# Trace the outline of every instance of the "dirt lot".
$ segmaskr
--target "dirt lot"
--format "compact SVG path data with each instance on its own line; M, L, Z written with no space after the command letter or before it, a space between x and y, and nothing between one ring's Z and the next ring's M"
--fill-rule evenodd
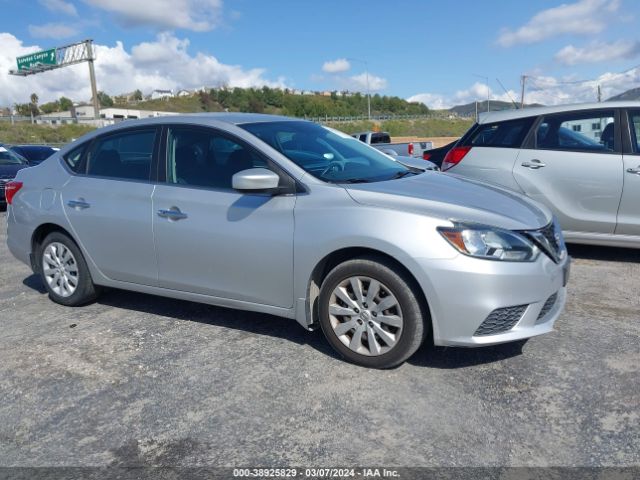
M568 305L554 333L519 344L473 350L424 347L406 364L391 371L367 370L336 359L319 332L307 333L293 321L122 291L108 291L94 305L73 309L50 303L38 278L9 254L5 242L5 214L1 212L0 259L0 466L154 466L335 466L352 465L431 466L525 465L530 466L640 465L640 251L579 247L570 249L574 259Z

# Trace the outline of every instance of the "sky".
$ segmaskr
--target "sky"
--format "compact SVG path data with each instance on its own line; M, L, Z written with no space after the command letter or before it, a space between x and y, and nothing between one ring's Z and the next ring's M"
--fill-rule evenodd
M90 38L95 41L97 88L113 95L140 89L146 94L154 90L225 86L254 87L266 86L310 90L367 90L367 73L371 92L399 96L437 109L484 99L520 100L520 75L527 75L525 102L549 104L595 101L598 84L605 99L640 84L640 0L511 1L507 0L455 0L446 2L422 0L146 0L0 0L0 107L26 102L33 91L44 102L66 96L76 101L89 101L90 90L86 63L24 78L9 75L17 56Z

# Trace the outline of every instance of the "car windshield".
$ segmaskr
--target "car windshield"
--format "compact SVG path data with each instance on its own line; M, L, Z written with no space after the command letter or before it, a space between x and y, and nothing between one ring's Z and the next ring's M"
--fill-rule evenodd
M18 155L2 146L0 146L0 165L20 165L25 164L25 161Z
M283 121L281 122L265 122L239 125L244 129L262 140L318 179L333 183L361 183L389 180L412 174L410 170L382 153L346 134L310 122L300 121Z
M24 157L31 161L39 162L43 161L56 152L53 148L44 146L42 147L11 147Z

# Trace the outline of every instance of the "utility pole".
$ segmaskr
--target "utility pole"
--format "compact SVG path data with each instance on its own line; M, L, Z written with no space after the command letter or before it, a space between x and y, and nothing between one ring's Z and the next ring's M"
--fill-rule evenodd
M365 60L360 59L356 58L347 58L346 60L359 62L364 64L365 68L366 81L367 93L368 118L370 121L371 117L371 100L370 89L368 69L368 62Z
M597 88L597 100L600 104L601 100L601 87L598 83Z
M521 108L524 109L525 89L526 80L527 76L526 75L522 75L521 78Z
M95 57L94 57L92 41L87 39L85 42L87 51L89 71L92 94L92 100L94 112L94 118L96 119L100 118L99 102L97 90L96 79L95 74L94 63Z
M489 77L487 76L480 75L476 74L472 74L475 76L485 80L487 91L487 112L491 111L490 110L490 94L489 81Z
M478 102L476 99L475 104L475 118L476 122L477 122L479 118L478 113Z

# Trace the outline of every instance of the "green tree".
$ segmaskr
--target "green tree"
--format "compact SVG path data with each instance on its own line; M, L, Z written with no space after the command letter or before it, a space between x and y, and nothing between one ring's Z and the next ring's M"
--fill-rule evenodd
M105 107L112 107L114 103L112 98L109 95L102 91L98 91L97 95L100 106Z
M72 100L66 97L62 96L59 100L59 106L61 111L67 111L71 109L73 105L73 104Z
M32 93L30 96L31 114L31 115L35 116L38 115L39 111L38 106L39 97L36 93Z
M132 99L135 101L142 101L143 99L143 95L141 91L142 90L137 89L133 92Z

